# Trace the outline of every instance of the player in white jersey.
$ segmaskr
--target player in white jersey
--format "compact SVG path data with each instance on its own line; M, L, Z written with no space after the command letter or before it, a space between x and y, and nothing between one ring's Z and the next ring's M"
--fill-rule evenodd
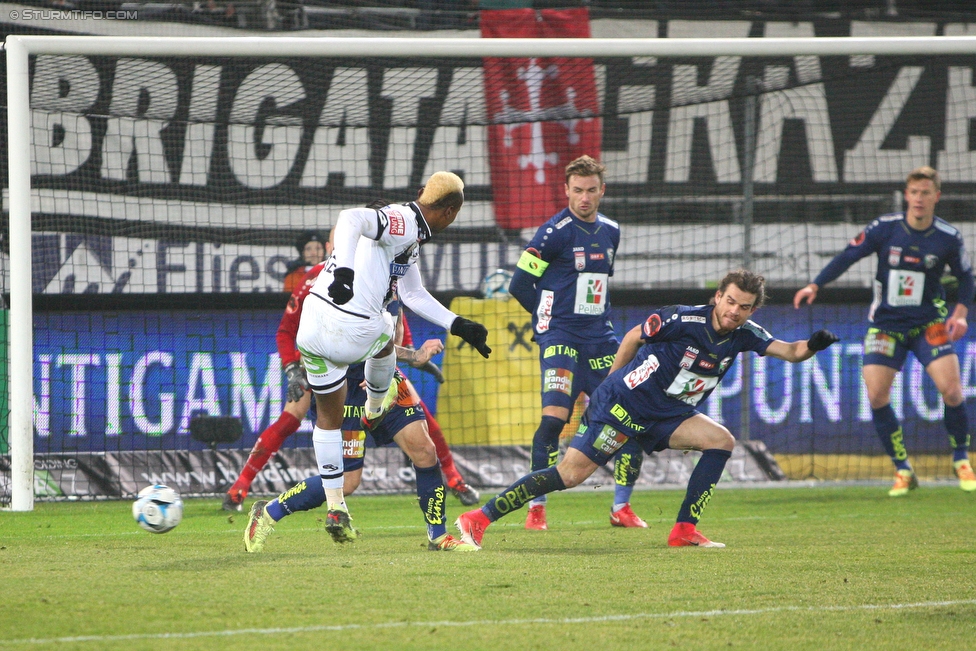
M326 528L335 542L348 542L356 537L343 497L342 424L346 391L345 375L349 365L364 361L367 393L366 419L377 420L382 416L381 407L397 366L393 343L394 323L385 307L395 295L416 314L460 337L487 358L492 350L487 345L487 330L483 325L458 316L437 302L424 287L417 263L421 245L455 221L463 203L463 181L455 174L437 171L420 191L416 202L341 211L334 232L334 251L305 302L296 340L310 386L316 397L317 417L312 439L328 506Z

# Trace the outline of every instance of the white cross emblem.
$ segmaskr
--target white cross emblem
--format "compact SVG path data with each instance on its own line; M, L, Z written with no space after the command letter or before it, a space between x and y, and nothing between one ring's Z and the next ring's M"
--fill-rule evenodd
M507 90L501 90L502 109L494 116L494 122L504 124L504 146L510 149L513 145L512 131L528 123L531 128L530 153L518 156L519 169L535 168L534 180L538 185L545 182L545 164L556 165L558 161L558 153L545 151L542 129L542 121L555 121L567 129L567 141L571 144L577 144L580 140L580 136L576 129L578 122L592 119L592 111L580 111L575 107L576 93L574 87L567 87L566 92L567 101L563 104L553 107L542 108L540 99L543 82L547 79L559 77L558 66L550 65L545 68L538 67L537 59L531 58L527 67L518 69L517 73L518 79L526 84L529 102L529 110L523 111L512 107L510 103L510 95Z

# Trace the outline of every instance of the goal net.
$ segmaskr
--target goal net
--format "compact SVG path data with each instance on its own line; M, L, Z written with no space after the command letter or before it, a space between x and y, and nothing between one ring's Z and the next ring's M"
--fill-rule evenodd
M424 248L420 266L427 287L457 312L487 323L494 355L486 362L450 336L440 363L447 381L406 369L454 450L458 468L470 483L486 489L505 485L529 469L527 450L541 415L539 361L528 314L501 292L484 299L485 279L499 269L510 271L538 226L566 205L563 169L572 158L589 153L608 167L601 212L620 224L622 238L611 283L614 325L620 335L658 305L706 303L722 275L743 265L763 274L775 298L755 319L778 338L791 341L828 326L843 342L797 367L750 355L739 360L702 410L746 442L730 479L766 479L779 468L790 478L870 479L888 475L860 377L860 359L874 260L863 260L836 282L839 297L796 312L786 301L875 216L900 209L905 173L918 165L934 165L945 179L938 211L975 243L973 203L976 189L974 39L966 37L850 39L401 39L8 37L7 150L3 211L11 231L3 255L3 291L11 296L10 417L0 436L0 499L28 509L36 496L126 496L157 480L189 493L223 493L232 482L257 436L282 413L285 382L273 339L287 298L282 282L298 255L294 242L309 229L327 235L340 210L374 201L408 201L435 170L452 170L464 178L466 203L457 223ZM920 473L927 477L951 477L940 398L914 358L896 381L892 399ZM257 478L253 491L270 493L313 473L308 421ZM399 453L368 452L364 491L408 490L411 477ZM199 416L238 419L241 438L213 447L192 437L190 423ZM647 457L643 482L684 481L691 462L665 454ZM976 342L967 337L958 344L965 396L976 394ZM445 335L415 316L409 321L416 342Z

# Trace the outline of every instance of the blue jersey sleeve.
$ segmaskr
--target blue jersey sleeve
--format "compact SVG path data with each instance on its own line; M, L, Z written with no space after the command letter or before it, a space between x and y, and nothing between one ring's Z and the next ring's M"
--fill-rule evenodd
M514 297L525 310L531 314L535 308L536 295L535 282L536 278L528 272L518 267L514 273L509 288L510 295Z
M755 352L760 355L764 355L768 347L774 340L773 336L763 328L751 320L745 323L740 329L744 336L744 341L743 350L750 350Z
M876 219L854 238L843 251L831 260L817 276L813 281L819 288L836 279L855 263L865 257L879 250L882 240L880 236L881 228L881 222Z
M538 253L538 257L546 263L550 263L557 258L570 241L571 233L569 229L563 228L555 228L553 224L549 221L538 229L528 246L527 249L533 249Z
M613 229L613 235L612 239L613 245L613 256L610 262L610 267L609 276L613 277L614 273L614 262L619 252L619 248L621 236L619 228Z
M961 234L957 232L956 237L958 246L954 253L947 261L949 267L952 274L957 278L959 283L958 298L958 302L968 306L972 305L976 292L971 265L968 254L965 248Z
M641 338L646 343L669 341L676 329L677 323L677 306L667 306L651 313L646 319L642 326Z

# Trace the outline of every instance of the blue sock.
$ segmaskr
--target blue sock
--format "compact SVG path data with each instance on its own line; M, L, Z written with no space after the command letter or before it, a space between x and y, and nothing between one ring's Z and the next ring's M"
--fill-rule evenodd
M566 423L556 417L544 415L537 430L534 435L531 450L531 471L534 472L554 466L558 460L559 436ZM533 500L533 504L543 504L547 501L544 494L537 499Z
M492 523L505 515L521 508L535 497L555 491L562 490L566 487L556 468L553 467L533 472L521 478L486 503L481 509Z
M685 498L679 510L676 521L697 524L702 512L712 496L715 487L721 477L727 462L731 456L731 451L716 449L704 450L689 480Z
M614 500L614 509L620 507L629 502L643 462L643 451L635 444L636 450L630 450L626 445L614 459L614 477L615 481Z
M953 463L968 459L968 450L970 443L968 416L965 407L965 402L955 407L945 405L944 412L944 423L949 435L950 444L953 448Z
M554 465L558 457L559 436L566 423L556 417L548 416L543 416L539 426L534 435L532 445L531 471L536 471L545 469Z
M907 450L904 445L903 431L890 404L872 411L872 418L879 439L885 451L890 456L897 470L911 470L911 465L908 460Z
M439 462L430 467L421 468L414 465L416 480L416 488L420 506L427 524L429 540L434 540L446 533L444 503L446 490L441 476Z
M281 494L275 499L268 503L265 509L269 516L276 522L295 512L311 510L325 503L326 499L321 477L317 475L309 477Z

